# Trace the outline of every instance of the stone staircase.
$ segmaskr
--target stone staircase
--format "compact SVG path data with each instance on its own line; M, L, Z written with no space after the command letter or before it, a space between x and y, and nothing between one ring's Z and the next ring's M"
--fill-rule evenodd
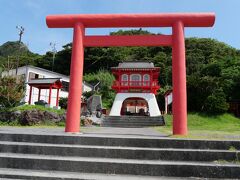
M36 134L10 133L0 132L0 179L42 179L46 180L59 179L94 179L98 180L131 179L139 180L162 179L177 179L180 177L186 179L190 177L203 178L240 178L240 166L239 162L240 156L240 141L217 141L213 140L209 141L166 138L154 137L126 136L108 136L88 134L77 135L65 134L52 135L44 134Z
M101 126L106 127L125 127L134 128L139 127L156 126L161 126L165 125L164 117L162 116L153 117L143 116L105 116L101 124Z

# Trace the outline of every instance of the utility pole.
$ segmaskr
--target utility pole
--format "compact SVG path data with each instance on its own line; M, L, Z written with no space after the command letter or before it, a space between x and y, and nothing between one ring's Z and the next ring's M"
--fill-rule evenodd
M16 76L17 76L19 63L19 57L21 46L21 42L22 36L24 32L24 28L21 26L16 26L16 27L19 31L19 42L18 40L19 46L17 58L16 72Z
M50 42L50 47L51 45L53 55L52 62L52 72L54 69L54 64L55 56L57 52L56 47L56 43Z

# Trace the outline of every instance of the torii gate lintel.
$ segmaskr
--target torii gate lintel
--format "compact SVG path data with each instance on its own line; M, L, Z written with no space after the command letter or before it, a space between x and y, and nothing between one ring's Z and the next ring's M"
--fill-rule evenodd
M70 83L66 125L65 132L79 132L80 128L80 111L81 105L82 83L84 56L84 47L90 47L123 46L172 46L172 69L173 91L173 134L178 135L185 135L188 133L187 126L187 102L186 79L186 65L185 50L184 27L212 27L215 21L215 13L173 13L171 14L168 13L164 14L111 14L59 15L53 15L47 16L46 21L49 28L74 28L70 76ZM85 36L85 28L100 28L102 27L172 27L172 35L144 35L122 36Z

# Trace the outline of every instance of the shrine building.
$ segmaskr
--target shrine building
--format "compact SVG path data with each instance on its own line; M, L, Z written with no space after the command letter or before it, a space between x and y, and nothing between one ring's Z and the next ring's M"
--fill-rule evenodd
M160 87L158 83L158 79L160 68L158 67L154 67L154 64L151 62L140 62L134 61L132 62L125 62L119 63L118 67L112 67L112 72L116 79L113 84L112 87L117 93L112 107L109 116L146 116L153 117L162 116L158 106L155 95Z

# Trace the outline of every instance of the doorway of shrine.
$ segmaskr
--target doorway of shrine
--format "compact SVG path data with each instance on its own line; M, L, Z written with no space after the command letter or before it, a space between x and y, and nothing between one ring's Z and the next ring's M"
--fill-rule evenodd
M134 116L149 116L149 110L148 103L145 99L137 97L130 97L132 98L128 98L123 101L121 109L121 115Z

